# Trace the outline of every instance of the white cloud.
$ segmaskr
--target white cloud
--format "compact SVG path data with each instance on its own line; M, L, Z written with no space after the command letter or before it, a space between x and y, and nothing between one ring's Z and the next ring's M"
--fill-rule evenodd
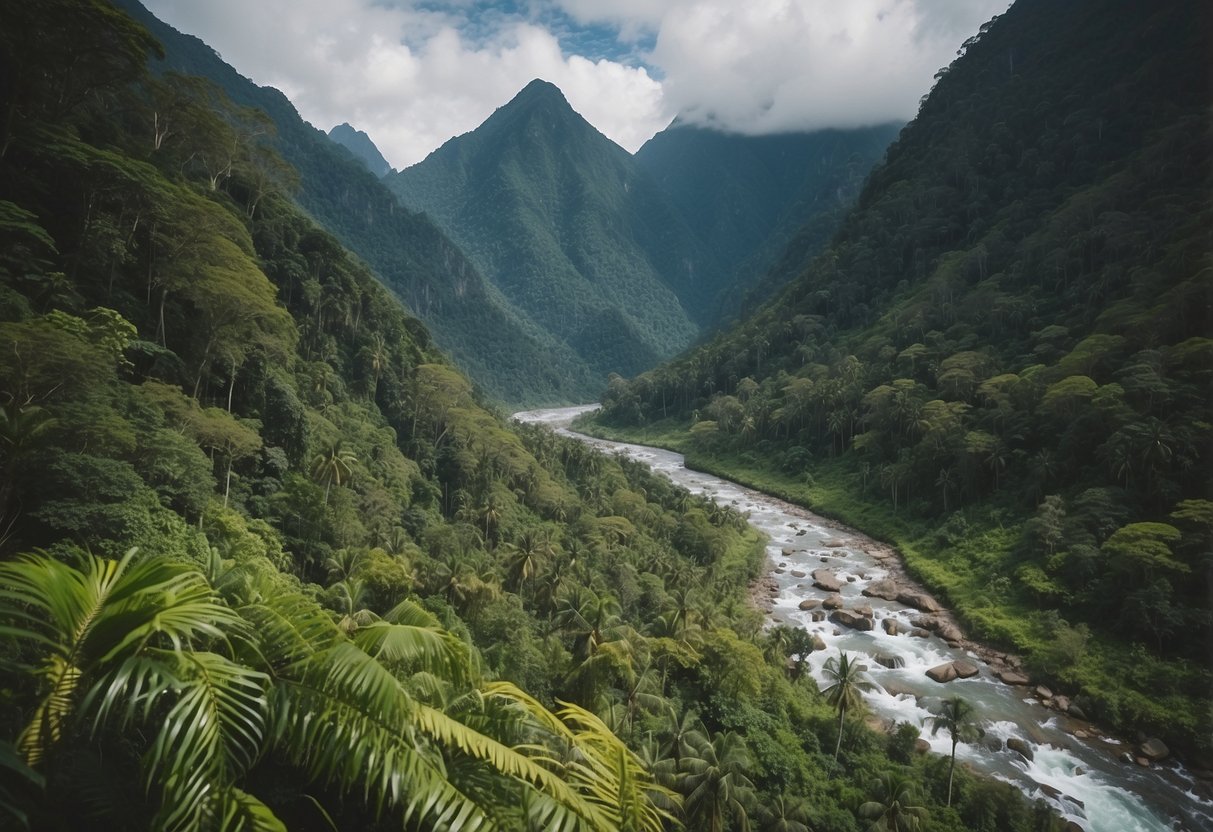
M631 31L646 30L656 35L656 44L647 60L661 71L666 105L693 121L754 134L835 126L856 126L913 117L920 97L930 88L937 70L951 62L959 45L985 21L1008 6L1008 0L709 0L555 0L575 19L584 23L610 23Z
M472 41L458 29L463 20L455 11L444 13L372 5L368 0L211 0L148 0L149 8L172 25L206 40L243 74L284 91L307 120L324 130L345 120L369 134L391 164L399 168L417 162L450 137L472 130L536 77L560 86L573 107L609 137L632 151L669 121L658 82L643 68L563 54L557 38L543 27L518 19L503 19L497 29Z
M752 133L866 124L911 117L937 70L951 61L958 46L984 21L1007 6L1007 0L571 0L531 0L505 9L467 0L448 0L418 9L411 0L146 0L153 11L174 26L205 39L242 73L286 92L305 118L324 130L344 120L369 133L392 165L403 167L419 160L449 138L473 129L535 77L554 82L591 124L631 151L678 114L729 130ZM647 67L565 53L553 29L566 36L565 44L577 44L576 26L606 26L617 35L620 56L653 45L641 58Z

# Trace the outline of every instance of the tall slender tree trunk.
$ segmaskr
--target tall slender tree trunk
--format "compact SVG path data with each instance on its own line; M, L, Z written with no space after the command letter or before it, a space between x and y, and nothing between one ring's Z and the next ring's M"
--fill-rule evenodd
M957 738L953 737L948 781L947 804L950 808L952 797L953 783L953 779L955 764L955 757Z
M846 710L845 702L840 708L838 731L838 735L836 743L836 748L834 754L834 759L837 760L840 752L841 742L843 734L843 730Z
M230 414L232 410L233 395L237 369L234 359L231 364L231 368L229 388L227 399L227 412Z

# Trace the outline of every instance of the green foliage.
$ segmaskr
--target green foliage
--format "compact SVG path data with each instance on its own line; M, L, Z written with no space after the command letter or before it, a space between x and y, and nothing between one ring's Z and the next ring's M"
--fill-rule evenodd
M818 253L828 243L871 168L898 133L900 125L755 136L725 133L677 120L638 149L634 160L653 177L694 233L701 249L714 252L724 282L700 286L683 301L709 323L739 317L736 311L762 303L794 276L797 263Z
M36 828L225 827L451 828L654 829L684 821L692 794L695 818L749 817L793 793L810 799L810 823L853 830L861 782L888 766L880 739L856 726L840 765L820 750L834 738L832 711L806 679L789 679L784 656L766 657L760 616L746 601L747 582L763 567L764 543L732 509L692 496L634 464L538 429L505 424L364 266L288 202L289 177L266 176L268 147L245 128L263 123L206 84L172 79L115 87L63 115L21 109L0 164L1 233L24 242L4 250L0 331L8 361L0 363L0 555L3 656L0 763L18 782L0 792L0 811ZM196 138L202 154L234 137L234 154L183 165ZM1175 527L1200 525L1199 505L1184 505ZM18 747L39 757L30 769L4 753ZM787 801L781 820L797 824L805 813ZM738 406L761 394L738 390ZM144 555L116 560L134 544ZM239 305L215 296L234 289Z
M876 169L827 251L798 263L799 274L782 294L744 321L677 359L631 380L613 379L602 396L602 424L629 429L669 417L690 435L674 441L710 466L789 493L900 543L913 572L949 599L979 634L1024 650L1110 706L1131 698L1137 718L1152 709L1148 730L1168 730L1163 710L1142 707L1150 693L1113 672L1136 643L1149 644L1172 667L1190 724L1209 722L1198 678L1207 678L1210 623L1205 582L1190 578L1209 569L1207 536L1170 516L1208 491L1208 283L1211 246L1209 80L1201 71L1211 19L1172 2L1095 16L1093 4L1079 3L1060 12L1018 3L968 42ZM1031 612L1060 609L1100 647L1067 671L1028 621ZM1175 743L1207 745L1208 731L1171 730ZM1121 727L1139 729L1116 704Z
M224 62L209 46L162 23L134 0L121 0L117 3L165 44L164 59L153 64L153 71L205 78L209 87L230 99L229 112L251 107L265 114L273 128L267 142L297 173L297 198L302 208L336 238L309 235L308 242L294 251L288 268L295 283L285 291L289 302L299 290L310 291L305 275L327 266L328 253L337 251L337 239L370 266L392 293L424 322L428 331L413 322L408 324L421 348L428 350L430 334L481 387L499 400L521 403L569 401L592 392L597 382L579 362L569 360L556 340L509 303L476 265L426 216L404 208L388 188L351 155L305 121L279 91L257 86ZM249 214L265 209L264 193L289 183L290 178L266 176L267 156L248 153L231 157L232 171L224 186ZM149 136L154 135L155 111L148 113L140 128ZM212 170L225 176L227 157L220 156ZM170 155L172 139L163 154Z
M536 80L473 132L454 139L422 162L384 180L405 205L433 217L469 255L522 320L549 335L555 348L548 360L570 365L562 391L567 396L588 396L609 372L636 373L688 344L698 328L685 310L701 308L692 282L715 280L715 267L652 181L628 154L575 114L553 85Z

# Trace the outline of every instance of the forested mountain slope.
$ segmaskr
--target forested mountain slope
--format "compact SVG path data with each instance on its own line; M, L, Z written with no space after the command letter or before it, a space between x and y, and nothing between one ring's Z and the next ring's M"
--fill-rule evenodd
M762 136L729 134L676 121L639 148L634 157L670 199L705 249L713 251L726 281L715 289L713 322L735 318L744 298L751 307L765 300L793 276L788 269L771 269L779 260L804 259L819 252L828 243L860 189L871 167L881 158L901 126L890 124L854 129L835 129ZM796 242L791 253L786 251L794 238Z
M601 379L609 372L639 372L687 345L697 332L718 277L714 258L701 247L668 202L630 155L577 115L554 84L535 80L473 132L451 139L421 162L386 179L403 204L431 215L461 246L518 311L567 344L567 350Z
M669 415L694 424L690 440L719 467L748 471L901 541L914 571L947 594L977 632L1029 653L1038 675L1085 697L1091 714L1124 726L1158 729L1189 748L1209 746L1213 504L1210 498L1210 383L1213 379L1210 136L1209 4L1021 0L965 45L874 173L829 249L806 263L787 290L745 322L706 345L632 381L614 380L605 397L607 421L635 425Z
M272 123L274 147L298 174L298 204L374 269L385 284L432 329L438 342L475 381L494 396L513 403L565 401L599 381L582 366L565 360L554 339L515 314L460 250L429 219L406 210L363 165L339 149L320 131L303 121L288 100L276 89L258 87L223 61L212 49L191 35L181 34L153 16L135 0L117 0L117 4L146 26L164 46L164 59L153 63L157 71L171 70L210 79L236 104L264 111Z
M393 170L375 144L365 132L357 129L346 123L331 128L328 134L329 138L345 148L364 164L371 173L377 177L381 178Z
M915 784L931 830L1057 830L1055 818L1007 786L959 774L956 801L945 807L946 760L912 755L914 731L878 735L829 705L806 676L804 632L762 630L745 592L762 559L763 543L730 508L693 498L643 469L541 431L511 427L491 412L372 273L289 201L290 169L258 135L240 131L253 117L196 80L148 77L144 58L160 49L148 32L102 0L0 1L0 418L0 826L35 829L582 829L743 828L747 816L771 826L852 832L874 775ZM239 150L216 167L209 147Z

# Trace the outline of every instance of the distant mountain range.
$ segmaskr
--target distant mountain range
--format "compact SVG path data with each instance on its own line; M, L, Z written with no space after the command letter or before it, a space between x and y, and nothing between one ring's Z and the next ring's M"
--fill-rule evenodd
M678 121L651 138L634 157L663 190L704 247L712 252L725 279L711 299L712 322L733 316L747 297L751 303L764 299L794 275L787 269L776 269L769 279L764 278L792 243L797 253L796 260L823 247L837 228L846 209L851 206L873 165L878 162L903 125L893 123L854 129L830 129L763 136L728 134Z
M165 59L153 63L153 69L201 76L215 83L237 104L259 108L269 115L277 129L276 148L300 173L300 186L295 198L304 209L372 267L387 286L426 324L438 344L487 392L504 401L515 403L561 402L584 398L602 382L583 367L566 359L566 352L552 337L518 316L454 243L430 219L406 210L364 165L300 117L285 96L276 89L258 86L231 67L208 45L163 23L135 0L116 0L117 4L143 23L164 46Z
M696 299L700 282L719 279L715 257L705 251L664 194L626 151L601 134L572 109L556 86L535 80L473 132L450 140L424 160L385 181L408 208L428 213L468 254L474 263L522 314L556 336L600 379L610 372L638 372L690 343L703 322Z
M160 22L135 0L117 0L165 45L165 57L154 68L201 76L217 84L235 103L264 110L276 126L275 147L299 173L298 203L363 259L432 332L434 338L488 394L513 405L586 401L598 393L609 373L635 374L674 354L740 308L746 295L764 297L795 273L769 267L789 242L806 258L824 245L894 127L761 138L729 136L674 124L633 157L578 116L554 85L536 80L471 133L450 140L420 163L396 174L367 135L344 123L326 135L305 122L282 93L244 78L207 45Z
M332 128L328 134L329 138L349 151L357 159L363 163L371 173L381 178L394 170L370 138L365 132L356 129L346 122Z
M824 245L872 165L895 134L896 126L758 138L723 134L674 124L633 157L577 115L556 86L537 79L474 131L452 139L421 162L385 179L406 207L427 213L452 237L522 316L559 338L594 376L638 371L675 352L722 318L805 222L824 226L811 239ZM738 286L738 270L748 277Z

